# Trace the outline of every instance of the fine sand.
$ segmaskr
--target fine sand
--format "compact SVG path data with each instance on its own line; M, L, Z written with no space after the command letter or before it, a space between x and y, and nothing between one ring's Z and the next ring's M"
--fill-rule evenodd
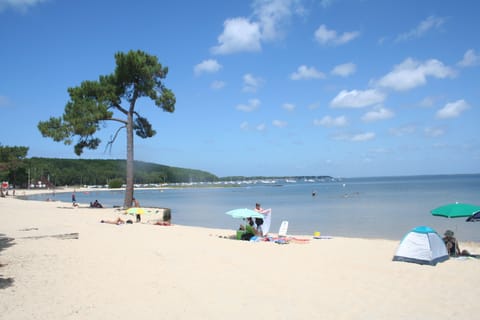
M117 225L100 223L100 219L130 218L113 209L72 208L70 203L25 201L10 197L0 199L0 319L135 319L412 319L478 319L480 308L480 259L451 259L436 266L429 266L391 261L399 241L344 238L314 239L309 235L295 235L309 242L291 242L285 245L272 242L248 242L228 239L236 231L179 226L157 226L140 223ZM461 248L480 254L480 243L460 243Z

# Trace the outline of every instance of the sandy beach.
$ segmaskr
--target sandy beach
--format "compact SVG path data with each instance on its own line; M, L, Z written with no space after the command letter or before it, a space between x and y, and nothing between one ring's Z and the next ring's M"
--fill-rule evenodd
M345 238L315 239L310 235L295 235L296 238L310 240L282 245L271 242L249 242L228 239L236 231L181 226L177 225L169 226L157 226L140 223L117 225L102 224L100 220L126 216L114 209L72 208L71 203L26 201L11 197L0 198L0 319L243 319L248 318L295 319L477 319L480 308L478 301L480 294L480 259L451 259L436 266L429 266L391 261L400 241ZM474 253L480 253L480 243L460 243L460 247Z

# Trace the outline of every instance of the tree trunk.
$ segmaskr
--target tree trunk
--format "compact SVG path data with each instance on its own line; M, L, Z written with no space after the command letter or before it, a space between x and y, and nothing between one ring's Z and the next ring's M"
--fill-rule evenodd
M130 111L127 116L127 123L126 127L127 135L126 133L127 143L127 150L126 173L126 186L124 202L124 208L128 208L132 205L134 189L134 148L133 125L133 113L134 112Z

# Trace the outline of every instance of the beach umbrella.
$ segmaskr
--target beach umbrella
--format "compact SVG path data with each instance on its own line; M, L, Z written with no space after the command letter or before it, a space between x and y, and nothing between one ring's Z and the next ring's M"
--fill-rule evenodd
M144 214L145 212L143 208L133 207L128 209L127 210L127 214L135 215L140 214Z
M264 215L261 214L254 210L245 208L240 208L238 209L234 209L226 212L226 214L231 216L234 218L238 218L245 219L250 217L253 218L264 218Z
M435 216L440 216L450 218L469 217L480 210L480 206L468 204L460 203L452 203L435 208L435 209L431 210L431 214Z
M480 221L480 211L478 212L477 212L473 214L466 219L467 222L476 222Z

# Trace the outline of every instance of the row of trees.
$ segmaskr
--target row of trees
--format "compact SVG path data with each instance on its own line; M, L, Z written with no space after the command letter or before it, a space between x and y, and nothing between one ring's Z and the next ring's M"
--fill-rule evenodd
M7 181L17 187L27 187L31 184L35 185L39 183L48 187L71 185L106 185L113 180L119 180L126 183L126 160L72 159L42 158L37 157L25 158L27 147L0 147L0 180ZM135 173L134 184L152 184L209 181L218 181L218 177L205 171L174 167L151 163L136 161L134 163ZM25 150L25 155L22 157L14 156Z
M5 181L9 181L14 182L22 179L23 170L24 164L29 148L20 146L2 146L0 143L0 182Z

